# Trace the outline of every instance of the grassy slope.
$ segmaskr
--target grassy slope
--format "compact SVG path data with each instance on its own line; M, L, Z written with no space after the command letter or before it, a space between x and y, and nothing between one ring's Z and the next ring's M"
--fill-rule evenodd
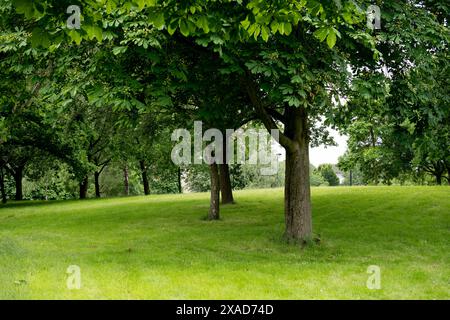
M238 205L224 207L222 211L223 221L209 222L201 219L208 209L208 195L202 194L156 196L132 198L44 203L11 204L0 209L0 298L51 299L61 298L70 299L87 298L116 299L206 299L271 298L275 299L366 298L438 298L449 299L450 259L449 251L450 191L449 187L340 187L338 188L313 188L314 229L321 235L322 244L301 249L284 244L280 238L283 228L282 189L244 191L236 194ZM82 273L82 289L77 291L66 290L66 269L71 264L80 265ZM366 289L367 267L372 264L379 265L382 271L382 290L370 290Z

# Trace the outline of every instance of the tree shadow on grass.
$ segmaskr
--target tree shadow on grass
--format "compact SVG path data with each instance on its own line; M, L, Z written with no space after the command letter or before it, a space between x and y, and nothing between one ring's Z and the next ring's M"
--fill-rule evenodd
M94 201L103 200L106 198L90 198L92 199L78 200L80 199L60 200L35 200L9 201L5 204L0 204L0 209L5 208L12 208L31 207L46 206L66 204L71 204L79 202L79 203Z

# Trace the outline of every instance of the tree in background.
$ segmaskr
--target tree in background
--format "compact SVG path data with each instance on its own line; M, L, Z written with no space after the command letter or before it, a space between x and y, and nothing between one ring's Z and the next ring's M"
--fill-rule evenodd
M133 106L142 109L151 104L158 108L184 107L179 110L185 114L186 106L195 107L191 97L191 83L187 80L191 72L201 75L203 70L192 70L188 59L181 58L187 51L192 55L211 56L213 61L218 61L218 71L228 79L239 79L235 83L247 96L253 110L267 130L280 129L280 143L286 150L285 193L285 237L291 240L304 242L312 237L312 223L310 193L308 149L313 139L323 140L326 135L313 136L315 121L324 120L325 124L344 125L356 120L365 120L364 115L368 108L368 103L349 103L347 107L339 105L340 98L357 96L367 100L377 100L373 107L374 120L382 122L385 114L398 115L397 119L387 119L394 124L393 132L404 132L397 130L406 119L415 124L422 123L415 114L439 121L443 118L440 105L427 100L402 99L403 105L388 104L385 111L378 97L372 95L377 86L377 78L386 67L394 82L411 74L411 66L425 69L432 66L432 60L440 55L433 52L446 52L445 19L439 20L445 10L422 1L410 1L401 5L395 0L383 2L385 32L374 33L366 27L366 15L357 7L365 1L332 2L322 3L315 1L280 1L275 3L258 0L242 2L216 1L114 1L102 2L82 1L84 22L80 30L70 30L60 25L65 19L65 3L54 0L42 0L38 4L30 0L14 1L17 11L23 14L33 27L32 32L35 45L55 50L68 40L78 44L105 38L113 52L126 52L132 43L144 58L138 62L145 67L144 73L123 66L124 72L118 81L133 80L123 85L114 85L111 89L124 98L112 107L127 109ZM379 159L377 144L383 144L389 135L383 133L383 141L374 136L368 158L373 165ZM367 76L374 79L367 84L367 90L352 82ZM415 29L407 26L413 19L419 26ZM420 107L410 114L410 103ZM405 92L415 97L414 89ZM415 83L398 81L411 86ZM351 89L361 94L352 95ZM396 86L389 85L397 93ZM400 141L393 136L391 141ZM115 32L122 28L125 32ZM414 129L419 134L425 132ZM414 48L425 49L419 52Z
M325 180L328 182L329 186L335 186L339 185L339 179L333 169L332 165L330 164L322 164L318 166L317 171L323 178Z
M285 124L280 136L280 143L287 151L285 194L286 239L305 240L312 238L312 225L309 180L309 167L310 119L315 119L328 114L327 109L332 106L331 92L337 93L340 87L348 82L348 75L345 71L347 54L355 53L358 46L374 49L375 43L367 32L365 14L350 2L340 7L335 1L324 4L314 1L293 1L270 4L260 0L254 0L244 3L237 3L226 1L198 1L178 3L174 0L161 3L157 1L135 3L131 1L118 2L109 0L106 9L101 2L84 6L84 23L80 31L57 28L64 19L62 3L52 0L41 1L38 8L29 0L15 1L17 10L30 19L35 18L33 31L42 46L70 39L78 43L83 39L102 38L105 15L114 14L121 8L131 18L145 16L147 22L157 29L161 29L173 39L187 39L192 51L206 50L229 65L222 72L236 75L240 80L239 85L243 88L258 116L268 130L278 128L277 121ZM135 43L142 43L144 49L150 47L146 41L139 39ZM124 20L116 20L112 26L121 25ZM327 46L320 44L326 40Z
M408 175L419 177L424 171L434 176L437 184L441 184L448 170L450 149L448 136L450 116L449 111L448 72L448 45L449 35L443 12L448 12L448 5L424 1L402 5L395 1L384 1L383 6L383 27L377 34L378 43L377 47L381 54L379 61L369 64L363 55L353 57L352 64L355 68L355 77L352 82L351 90L346 94L349 101L336 117L341 128L350 136L348 153L340 163L348 169L359 168L366 182L391 184L394 179Z

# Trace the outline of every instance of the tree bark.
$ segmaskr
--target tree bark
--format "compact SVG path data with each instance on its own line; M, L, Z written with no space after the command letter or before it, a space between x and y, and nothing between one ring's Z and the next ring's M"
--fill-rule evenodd
M209 221L210 220L217 220L220 218L219 209L219 200L220 194L219 179L218 164L214 163L210 165L211 190L210 205L208 216Z
M2 199L2 203L5 204L7 201L7 197L4 182L4 172L3 167L0 167L0 190Z
M442 185L442 175L440 173L436 173L435 177L436 179L436 184L438 185Z
M232 190L229 166L229 165L225 163L219 165L220 175L219 174L220 180L220 188L221 192L222 200L221 199L222 204L233 204L234 202L233 194Z
M95 192L96 198L100 198L101 197L100 186L99 178L100 176L100 172L96 172L94 173L95 185Z
M181 195L183 193L182 186L182 174L181 169L179 166L177 171L178 185L178 191Z
M284 113L277 120L283 122L285 126L284 132L279 132L279 142L286 150L285 199L285 237L290 240L299 241L306 241L312 238L312 223L309 172L309 137L308 116L306 110L302 107L295 108L286 106ZM249 70L243 80L251 102L267 130L279 129L276 122L266 109L259 96L260 92L257 85L253 79Z
M285 222L286 226L285 233L285 237L289 240L299 240L306 241L312 238L312 224L311 203L309 173L309 131L307 114L304 108L286 108L287 120L285 130L285 134L296 143L294 148L286 149L285 193Z
M128 168L126 165L123 170L124 176L124 191L126 196L129 196L129 177Z
M82 181L79 186L79 198L81 199L85 199L87 198L87 194L89 182L88 176L86 176Z
M222 154L222 164L219 165L219 171L220 187L222 200L222 204L233 204L234 202L233 192L231 182L230 173L227 154L227 146L226 131L222 130L224 137L223 141Z
M147 167L145 161L146 160L140 160L140 166L142 178L144 189L144 194L146 195L150 195L150 189L148 177L147 171Z
M20 201L23 200L23 176L24 166L19 166L17 167L16 167L14 172L15 188L16 189L15 198L16 201Z
M435 173L436 181L437 185L442 185L442 178L444 174L445 171L444 162L438 161L433 165L435 169Z

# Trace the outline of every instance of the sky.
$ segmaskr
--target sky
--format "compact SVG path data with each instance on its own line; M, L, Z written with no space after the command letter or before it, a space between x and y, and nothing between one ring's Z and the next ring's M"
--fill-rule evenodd
M347 141L348 137L340 134L336 131L330 128L328 129L333 137L338 146L327 146L329 147L322 146L315 148L310 148L310 162L316 167L321 164L328 163L337 164L339 157L344 154L347 149ZM283 148L278 145L275 149L277 153L283 154L279 157L280 162L281 161L285 160L285 153Z
M348 137L341 135L335 130L329 129L331 134L334 138L334 139L338 146L334 147L329 146L327 147L322 146L315 148L310 148L310 162L316 167L321 164L328 163L337 164L339 157L344 154L347 149L347 141Z

